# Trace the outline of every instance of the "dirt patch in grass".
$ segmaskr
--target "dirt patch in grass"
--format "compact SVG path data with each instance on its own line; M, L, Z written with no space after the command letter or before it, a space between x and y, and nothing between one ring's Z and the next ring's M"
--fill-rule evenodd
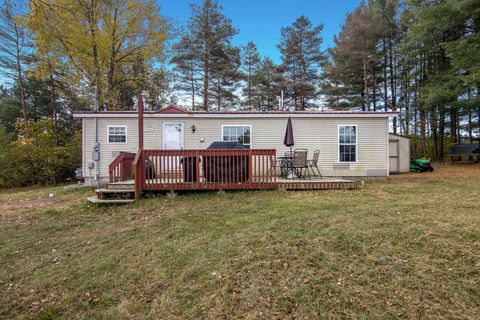
M23 214L28 214L28 212L35 212L39 209L51 208L60 209L64 209L75 203L83 202L85 199L78 195L91 193L91 189L64 189L61 185L60 187L50 188L41 188L29 189L25 188L13 190L3 190L0 194L0 221L4 218L14 215Z
M145 319L234 318L257 319L358 318L363 319L414 318L477 319L480 307L480 203L480 166L437 166L434 173L391 176L386 182L368 182L363 190L346 191L290 192L277 191L193 194L172 198L160 197L125 206L96 206L84 202L85 190L58 194L58 203L48 202L43 206L34 206L26 212L21 206L10 209L9 217L0 223L0 290L0 318L84 318ZM52 190L42 188L42 198ZM37 193L26 198L36 201Z

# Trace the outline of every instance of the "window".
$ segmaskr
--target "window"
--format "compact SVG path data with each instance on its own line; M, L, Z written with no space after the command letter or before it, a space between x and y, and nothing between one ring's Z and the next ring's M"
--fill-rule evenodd
M249 125L225 125L222 127L223 133L222 141L237 141L245 146L245 147L250 148L251 146L251 126Z
M357 125L339 125L339 162L356 162L357 156Z
M111 143L126 143L127 137L127 127L125 126L108 126L108 142Z

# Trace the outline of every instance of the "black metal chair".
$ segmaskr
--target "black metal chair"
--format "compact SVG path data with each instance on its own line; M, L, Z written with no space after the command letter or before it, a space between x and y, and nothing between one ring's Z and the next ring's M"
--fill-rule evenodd
M315 150L313 156L314 157L310 160L307 160L307 163L312 172L315 177L317 177L314 168L316 169L321 179L323 177L318 167L318 161L320 152L319 150Z
M291 162L291 169L298 177L302 179L306 178L306 175L304 175L304 171L305 169L308 173L309 167L307 161L308 150L306 149L295 149L292 161Z

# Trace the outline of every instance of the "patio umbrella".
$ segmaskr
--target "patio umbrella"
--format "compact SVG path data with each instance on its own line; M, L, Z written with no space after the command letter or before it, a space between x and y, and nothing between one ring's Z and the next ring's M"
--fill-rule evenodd
M287 126L284 138L284 140L283 144L288 147L290 147L290 154L292 151L292 146L294 146L294 142L293 129L291 118L289 117L288 119Z

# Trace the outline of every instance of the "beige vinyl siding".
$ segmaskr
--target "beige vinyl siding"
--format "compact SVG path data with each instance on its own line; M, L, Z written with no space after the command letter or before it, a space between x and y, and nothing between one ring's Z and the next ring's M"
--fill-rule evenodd
M116 157L120 151L136 152L138 145L138 132L136 119L130 118L117 118L113 119L109 118L99 118L99 130L98 137L100 145L100 177L108 177L108 166ZM85 125L84 134L84 156L83 171L85 177L89 177L88 163L93 160L93 148L95 141L95 118L84 118ZM127 143L108 143L108 126L118 126L127 126ZM92 170L92 176L95 176L95 170Z
M388 143L387 118L292 118L295 141L295 148L305 148L309 150L309 159L313 156L313 150L320 149L319 168L324 176L388 176ZM203 149L208 147L211 143L222 139L222 125L251 125L251 147L257 149L264 148L277 150L277 155L281 155L289 149L283 145L283 140L286 126L287 118L236 118L232 116L225 118L194 118L186 116L181 118L144 118L144 148L149 149L161 149L163 145L162 127L164 122L182 123L184 127L184 145L186 149ZM116 156L119 151L125 151L136 152L138 145L137 118L99 118L99 137L101 152L101 165L100 174L104 177L108 177L108 165ZM357 163L338 163L338 126L341 124L357 125ZM92 150L94 142L94 118L85 118L84 137L84 172L88 173L88 163L92 158ZM127 143L107 143L107 125L127 125ZM191 125L195 125L196 131L192 134Z

